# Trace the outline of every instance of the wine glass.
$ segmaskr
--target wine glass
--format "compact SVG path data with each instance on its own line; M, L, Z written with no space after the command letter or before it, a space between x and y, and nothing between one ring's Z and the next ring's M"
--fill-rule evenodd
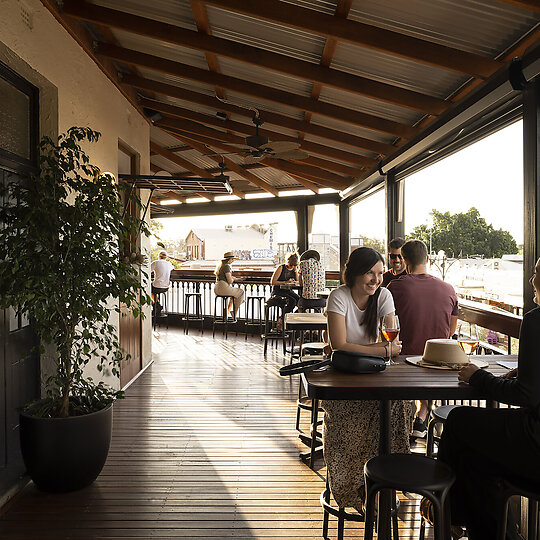
M479 342L478 332L476 324L468 323L464 322L459 325L458 330L458 341L459 345L463 351L468 357L469 364L471 360L471 356L476 350L478 348Z
M398 336L400 328L398 316L394 314L387 314L383 319L381 327L381 331L383 336L389 344L389 360L391 363L392 353L392 341Z

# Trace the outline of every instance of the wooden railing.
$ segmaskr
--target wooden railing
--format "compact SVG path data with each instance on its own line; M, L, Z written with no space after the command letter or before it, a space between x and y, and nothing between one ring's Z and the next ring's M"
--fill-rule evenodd
M460 320L469 322L504 335L507 341L505 349L496 346L485 341L481 342L480 347L485 353L503 354L511 352L512 338L518 338L522 317L482 303L463 299L459 299L460 310L459 315ZM213 290L215 282L215 275L210 270L191 269L187 270L174 270L171 275L171 286L168 293L167 302L167 309L170 314L180 317L184 316L185 296L187 292L200 292L202 297L203 315L210 320L214 313L214 295ZM234 275L238 280L234 285L244 289L246 296L253 295L270 297L272 290L270 283L272 272L268 271L260 271L238 270L234 269ZM336 271L326 271L326 282L335 285L340 280L340 273ZM242 320L246 318L245 304L241 307L238 318Z

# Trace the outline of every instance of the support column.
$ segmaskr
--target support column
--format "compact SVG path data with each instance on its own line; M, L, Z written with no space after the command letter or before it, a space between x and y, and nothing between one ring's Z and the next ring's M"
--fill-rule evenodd
M297 207L295 212L296 216L297 226L297 249L300 254L307 250L308 246L308 205L304 203Z
M400 237L405 237L404 228L404 181L396 182L393 172L389 171L385 180L386 206L387 228L386 226L387 238L387 245L393 238Z
M350 248L350 208L348 203L341 201L339 204L339 237L340 259L340 271L343 270L349 254Z
M523 154L524 176L524 212L523 283L524 298L523 299L524 313L535 307L533 300L533 291L529 281L532 272L537 259L540 255L540 123L540 78L537 78L534 82L530 83L523 92Z

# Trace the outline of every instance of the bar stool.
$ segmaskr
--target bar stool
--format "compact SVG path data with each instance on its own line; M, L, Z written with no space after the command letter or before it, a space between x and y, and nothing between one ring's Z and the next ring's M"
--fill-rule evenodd
M202 307L202 293L198 292L186 292L184 299L184 333L187 334L189 333L189 321L201 321L201 334L205 333L204 332L204 317ZM193 304L194 310L193 315L190 311L190 304Z
M155 329L159 319L166 319L166 327L168 330L168 317L167 296L167 292L154 293L153 319L153 328ZM157 311L157 307L158 303L162 306L162 310L158 315Z
M264 356L267 352L268 342L272 339L277 345L277 341L282 340L283 344L283 354L286 354L286 340L288 339L288 335L285 330L285 318L284 307L286 302L286 298L281 301L281 297L272 297L265 303L265 324L263 338L264 336ZM278 321L281 317L282 325L280 330L278 327ZM268 304L271 300L276 303Z
M247 341L247 335L249 327L254 327L259 326L259 333L262 337L263 333L263 323L264 309L263 307L265 299L265 296L253 295L246 298L246 309L245 332L245 338ZM257 307L257 320L255 317L255 307Z
M374 457L366 463L364 468L366 487L366 507L364 540L372 540L375 514L375 497L381 490L388 489L416 493L425 497L432 502L434 511L434 540L450 540L450 509L448 495L449 491L455 480L455 476L450 467L443 463L419 454L390 454ZM420 533L420 540L424 540L425 530L425 523L422 518Z
M451 410L461 405L442 405L431 411L431 418L428 425L428 431L426 445L426 456L430 457L434 457L434 443L439 440L439 437L435 436L435 426L444 424Z
M524 482L512 482L504 481L505 487L501 501L500 517L498 521L497 540L505 540L507 531L508 509L510 498L515 495L523 497L528 499L527 536L527 540L537 540L538 536L538 525L540 492L540 486Z
M227 314L227 310L229 299L234 303L234 296L224 295L215 295L214 304L214 313L212 329L213 330L212 337L216 336L215 335L215 328L216 324L224 325L224 329L225 337L227 340L228 332L228 326L229 322ZM221 314L219 317L218 314L217 305L218 301L221 301ZM234 322L231 320L231 324Z
M320 496L320 502L323 509L323 533L322 535L324 539L328 539L328 530L329 516L330 514L338 518L338 540L343 540L344 536L344 527L345 521L363 522L365 519L363 515L358 513L351 513L346 511L344 507L334 508L330 503L330 491L328 478L327 476L325 489L323 491ZM395 503L395 496L393 499L392 514L392 518L394 530L394 540L398 539L397 505Z

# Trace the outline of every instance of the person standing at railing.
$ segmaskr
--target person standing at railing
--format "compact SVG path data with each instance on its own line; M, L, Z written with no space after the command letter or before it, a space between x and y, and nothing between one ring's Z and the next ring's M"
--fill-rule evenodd
M519 406L519 408L496 408L458 407L451 411L446 421L439 445L438 458L452 467L457 477L450 493L452 524L467 527L468 540L492 540L496 537L497 521L500 516L500 501L501 481L507 480L527 485L535 484L540 493L540 386L540 307L525 313L521 326L519 342L518 367L502 377L498 377L470 363L459 371L458 379L475 387L490 399L500 402ZM540 305L540 258L530 281L535 291L534 302ZM514 526L509 528L506 539L519 539ZM423 502L423 514L429 516L429 503Z
M244 290L238 287L232 287L235 280L232 274L231 264L236 258L231 250L223 254L223 258L217 266L215 271L216 281L214 288L214 294L221 296L230 296L234 297L234 300L230 300L227 310L228 314L233 318L233 322L235 322L237 317L238 311L241 305L245 300Z
M163 308L159 301L159 294L166 294L170 285L170 274L174 267L167 259L168 255L166 251L161 251L158 256L158 259L151 263L151 271L154 277L151 287L151 290L154 302L154 316L159 316Z
M326 305L326 299L318 297L318 292L324 290L325 286L325 271L320 261L320 254L315 250L307 250L300 256L299 271L299 280L302 287L301 296L298 303L298 310L301 311L312 308L324 308Z

